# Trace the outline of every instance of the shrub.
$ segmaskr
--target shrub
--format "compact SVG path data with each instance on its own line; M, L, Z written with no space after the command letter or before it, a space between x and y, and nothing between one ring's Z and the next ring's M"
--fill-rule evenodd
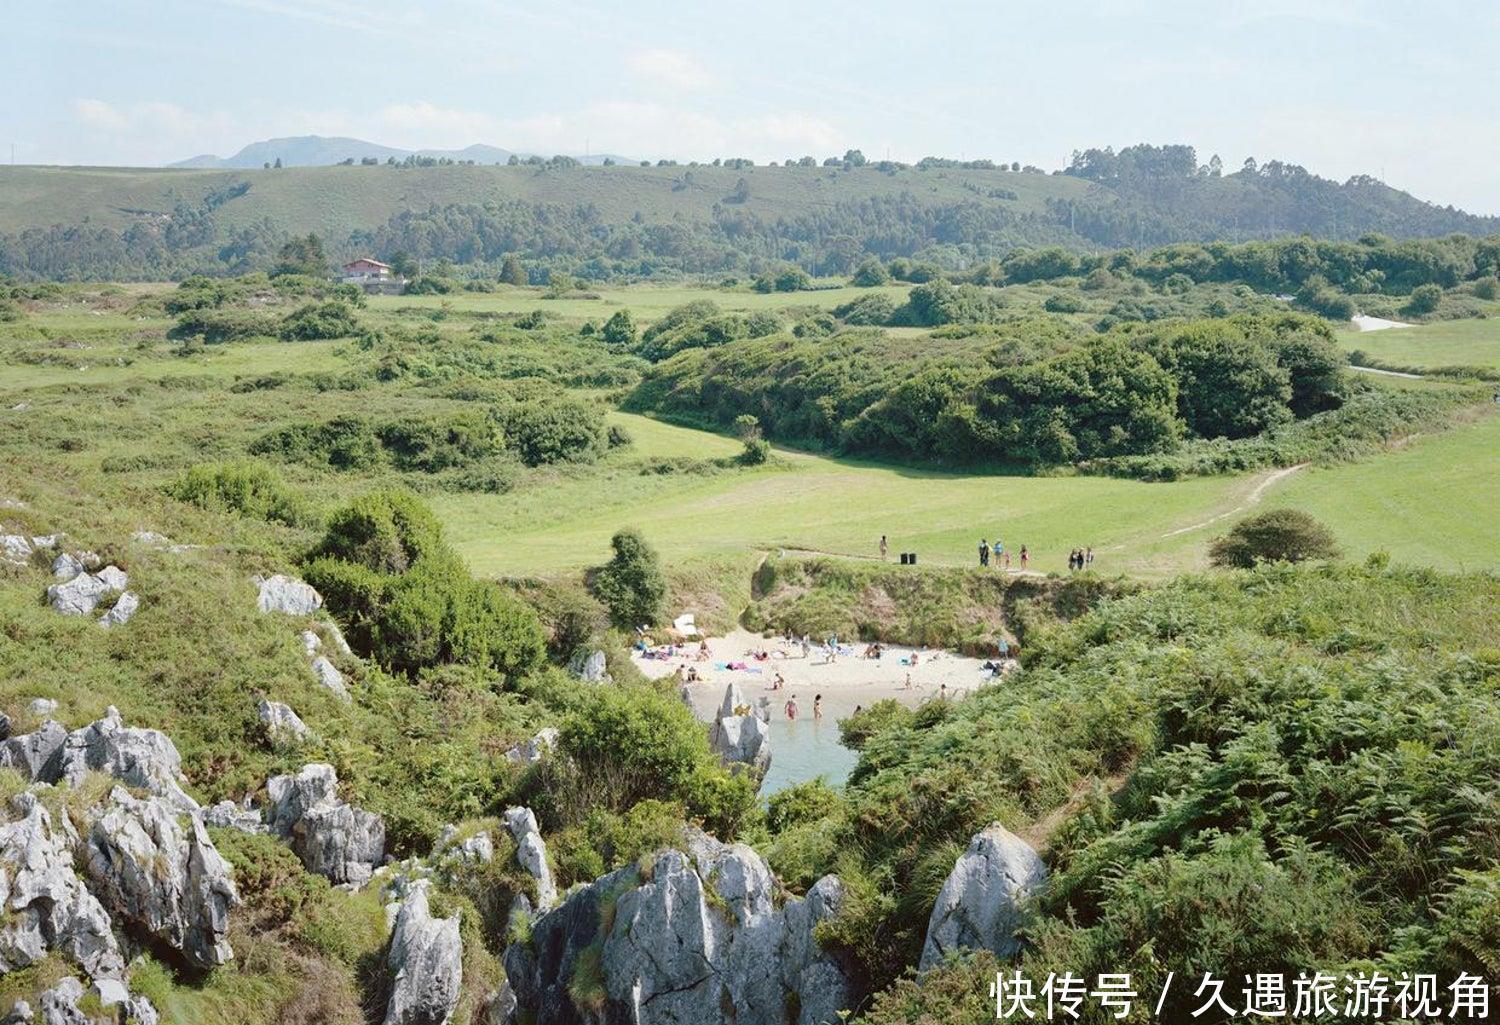
M1334 558L1338 553L1338 547L1331 531L1317 519L1299 510L1283 509L1269 511L1242 520L1226 535L1215 540L1210 547L1210 558L1214 565L1247 568L1262 562L1299 562L1309 560Z
M502 450L502 438L497 426L488 415L476 413L463 413L451 415L401 419L381 426L378 430L380 441L396 467L431 473L462 465L493 455Z
M667 582L657 553L637 530L627 528L617 532L611 540L613 556L609 563L595 571L591 580L591 590L607 607L615 624L623 629L655 624L664 617Z
M834 309L832 314L848 324L858 326L876 326L888 324L896 314L896 307L893 301L885 295L876 293L861 296Z
M344 338L359 334L360 326L354 308L344 301L331 300L323 302L305 304L286 316L281 325L280 336L284 341L302 341Z
M299 424L286 427L266 435L251 445L250 452L261 455L276 455L284 459L325 464L340 470L360 470L375 467L382 461L383 454L378 434L374 425L359 416L340 416L320 424Z
M850 281L851 285L858 287L874 287L886 285L891 281L890 271L877 258L869 257L860 263Z
M406 571L422 557L439 555L444 549L441 525L428 508L413 494L403 491L381 490L362 495L330 516L323 539L311 554L314 558L323 556L362 566L377 573L390 574Z
M272 468L262 463L247 460L194 465L178 480L164 488L170 496L208 510L230 511L243 516L295 525L306 520L307 514L301 502L286 486Z
M1443 297L1443 289L1437 284L1423 284L1415 288L1412 292L1408 302L1403 308L1404 313L1415 316L1421 316L1429 314L1436 310Z
M615 312L605 323L602 332L602 339L606 344L623 347L634 345L637 339L637 334L633 319L628 309L622 309Z
M1044 301L1044 307L1047 311L1057 313L1076 313L1082 311L1084 307L1083 301L1075 295L1063 292L1051 295Z
M258 337L275 337L279 332L280 325L275 317L261 312L236 309L190 309L181 314L174 325L168 332L168 337L177 340L201 337L207 344L216 344Z
M592 462L608 446L601 412L597 406L573 400L559 401L538 400L517 405L505 418L505 431L508 443L528 466L570 462Z

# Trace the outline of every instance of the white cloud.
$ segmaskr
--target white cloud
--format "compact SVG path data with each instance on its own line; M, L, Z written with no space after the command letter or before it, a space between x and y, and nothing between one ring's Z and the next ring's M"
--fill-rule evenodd
M691 56L678 51L666 49L649 49L634 53L627 60L627 68L636 76L651 85L664 88L689 90L709 88L716 83L715 76Z

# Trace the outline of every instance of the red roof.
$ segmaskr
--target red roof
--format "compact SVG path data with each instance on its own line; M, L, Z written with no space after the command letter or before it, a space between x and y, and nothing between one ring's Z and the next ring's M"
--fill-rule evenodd
M345 269L365 265L386 269L390 269L388 265L371 258L360 258L345 265Z

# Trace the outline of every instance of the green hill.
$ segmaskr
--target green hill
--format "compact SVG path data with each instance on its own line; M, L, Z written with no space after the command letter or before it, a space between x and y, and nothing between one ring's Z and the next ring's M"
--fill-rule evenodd
M335 259L370 253L489 265L514 251L540 270L554 265L594 279L753 272L771 262L794 261L815 274L846 274L866 255L915 257L957 269L1025 246L1060 245L1077 250L1303 234L1350 239L1372 231L1398 237L1496 233L1500 220L1434 206L1364 177L1339 184L1278 161L1225 176L1197 165L1189 147L1133 147L1107 161L1079 159L1063 173L1005 169L929 159L918 165L724 166L701 165L584 167L569 159L515 166L452 164L424 167L381 165L238 170L0 167L0 272L23 278L134 280L263 270L288 236L315 232ZM1119 162L1137 149L1159 157Z

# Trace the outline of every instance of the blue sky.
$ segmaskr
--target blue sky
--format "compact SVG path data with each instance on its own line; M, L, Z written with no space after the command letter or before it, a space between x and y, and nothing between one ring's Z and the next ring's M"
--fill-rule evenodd
M1333 0L1036 2L819 3L772 0L747 4L344 0L177 0L31 3L7 0L0 46L0 154L24 163L158 164L206 152L225 155L252 141L277 135L341 134L402 147L458 147L476 142L538 152L615 152L641 157L781 159L860 147L871 157L969 156L1061 166L1075 147L1184 141L1236 168L1246 156L1287 159L1334 178L1369 172L1432 201L1500 215L1500 5Z

